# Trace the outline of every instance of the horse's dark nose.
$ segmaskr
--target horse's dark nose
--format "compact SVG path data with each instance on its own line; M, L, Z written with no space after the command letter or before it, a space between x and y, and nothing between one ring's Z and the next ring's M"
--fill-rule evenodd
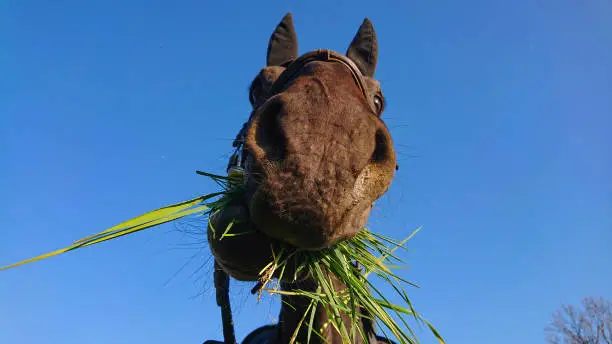
M272 100L267 103L259 110L256 118L252 124L254 132L247 144L252 153L257 161L266 160L273 162L278 162L284 159L286 154L286 138L280 122L283 104L278 100Z

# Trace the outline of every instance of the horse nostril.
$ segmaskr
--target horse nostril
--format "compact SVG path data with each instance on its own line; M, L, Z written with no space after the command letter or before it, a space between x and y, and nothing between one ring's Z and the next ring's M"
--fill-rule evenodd
M371 158L371 162L383 162L389 158L389 146L388 148L389 143L387 137L383 131L379 129L375 135L375 148Z
M286 139L279 122L279 118L282 108L282 104L278 102L273 102L265 108L263 112L260 115L256 125L255 142L265 153L266 159L273 161L279 161L284 159L286 148Z

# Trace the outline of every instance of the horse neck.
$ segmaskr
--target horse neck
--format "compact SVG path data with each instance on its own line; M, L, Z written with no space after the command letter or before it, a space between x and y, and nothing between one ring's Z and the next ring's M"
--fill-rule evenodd
M302 296L288 295L283 295L281 309L279 316L277 344L284 344L289 343L296 330L302 321L301 325L294 343L307 343L308 334L311 330L309 326L311 310L309 311L310 299ZM343 344L341 334L328 322L329 318L326 310L320 304L315 311L315 316L312 330L320 331L321 336L311 332L310 339L310 343L315 344L329 343L330 344ZM317 288L317 283L312 279L307 279L303 281L291 283L282 283L281 287L283 291L293 291L299 289L311 292L315 292ZM367 333L374 333L371 321L363 319L358 325L361 329ZM335 291L343 290L347 287L334 276L330 273ZM341 313L345 327L350 334L352 320L348 315ZM358 344L363 344L364 342L359 334L353 343Z

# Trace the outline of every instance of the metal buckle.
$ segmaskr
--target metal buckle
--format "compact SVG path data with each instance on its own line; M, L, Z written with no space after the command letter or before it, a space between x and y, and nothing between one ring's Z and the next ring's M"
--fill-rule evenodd
M245 183L246 181L246 172L242 165L243 157L243 146L244 142L243 137L241 137L235 141L236 148L234 154L231 156L226 173L227 171L228 178L233 181L240 183L240 182Z

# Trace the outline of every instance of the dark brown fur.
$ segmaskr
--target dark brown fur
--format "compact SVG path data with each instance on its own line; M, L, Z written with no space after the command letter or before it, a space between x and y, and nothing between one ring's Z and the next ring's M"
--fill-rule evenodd
M280 93L269 98L268 92L285 67L280 65L297 57L297 41L290 13L278 26L272 36L268 50L268 65L258 74L250 88L251 101L254 108L246 130L247 174L245 199L234 200L232 205L211 219L216 229L224 229L233 218L240 221L232 227L232 232L244 234L219 240L214 238L209 227L209 241L214 255L223 269L238 280L251 281L257 280L259 271L271 260L273 250L283 243L297 249L318 250L350 238L360 231L366 223L374 202L387 191L394 176L396 159L391 136L380 116L384 101L379 84L373 77L378 53L375 33L369 20L365 19L346 54L359 68L365 78L367 98L363 97L348 68L338 63L314 62L305 65L297 76L284 85ZM305 310L304 299L284 296L284 301L294 306L295 310L283 304L280 315L278 343L287 343ZM323 333L330 343L341 343L339 335L330 326ZM315 324L317 329L325 323L327 314L322 310L318 310ZM304 280L301 287L315 291L316 285L313 280ZM294 289L295 285L284 282L283 290ZM305 331L300 331L299 341L305 343ZM310 342L321 342L314 334ZM336 281L338 289L346 288Z

